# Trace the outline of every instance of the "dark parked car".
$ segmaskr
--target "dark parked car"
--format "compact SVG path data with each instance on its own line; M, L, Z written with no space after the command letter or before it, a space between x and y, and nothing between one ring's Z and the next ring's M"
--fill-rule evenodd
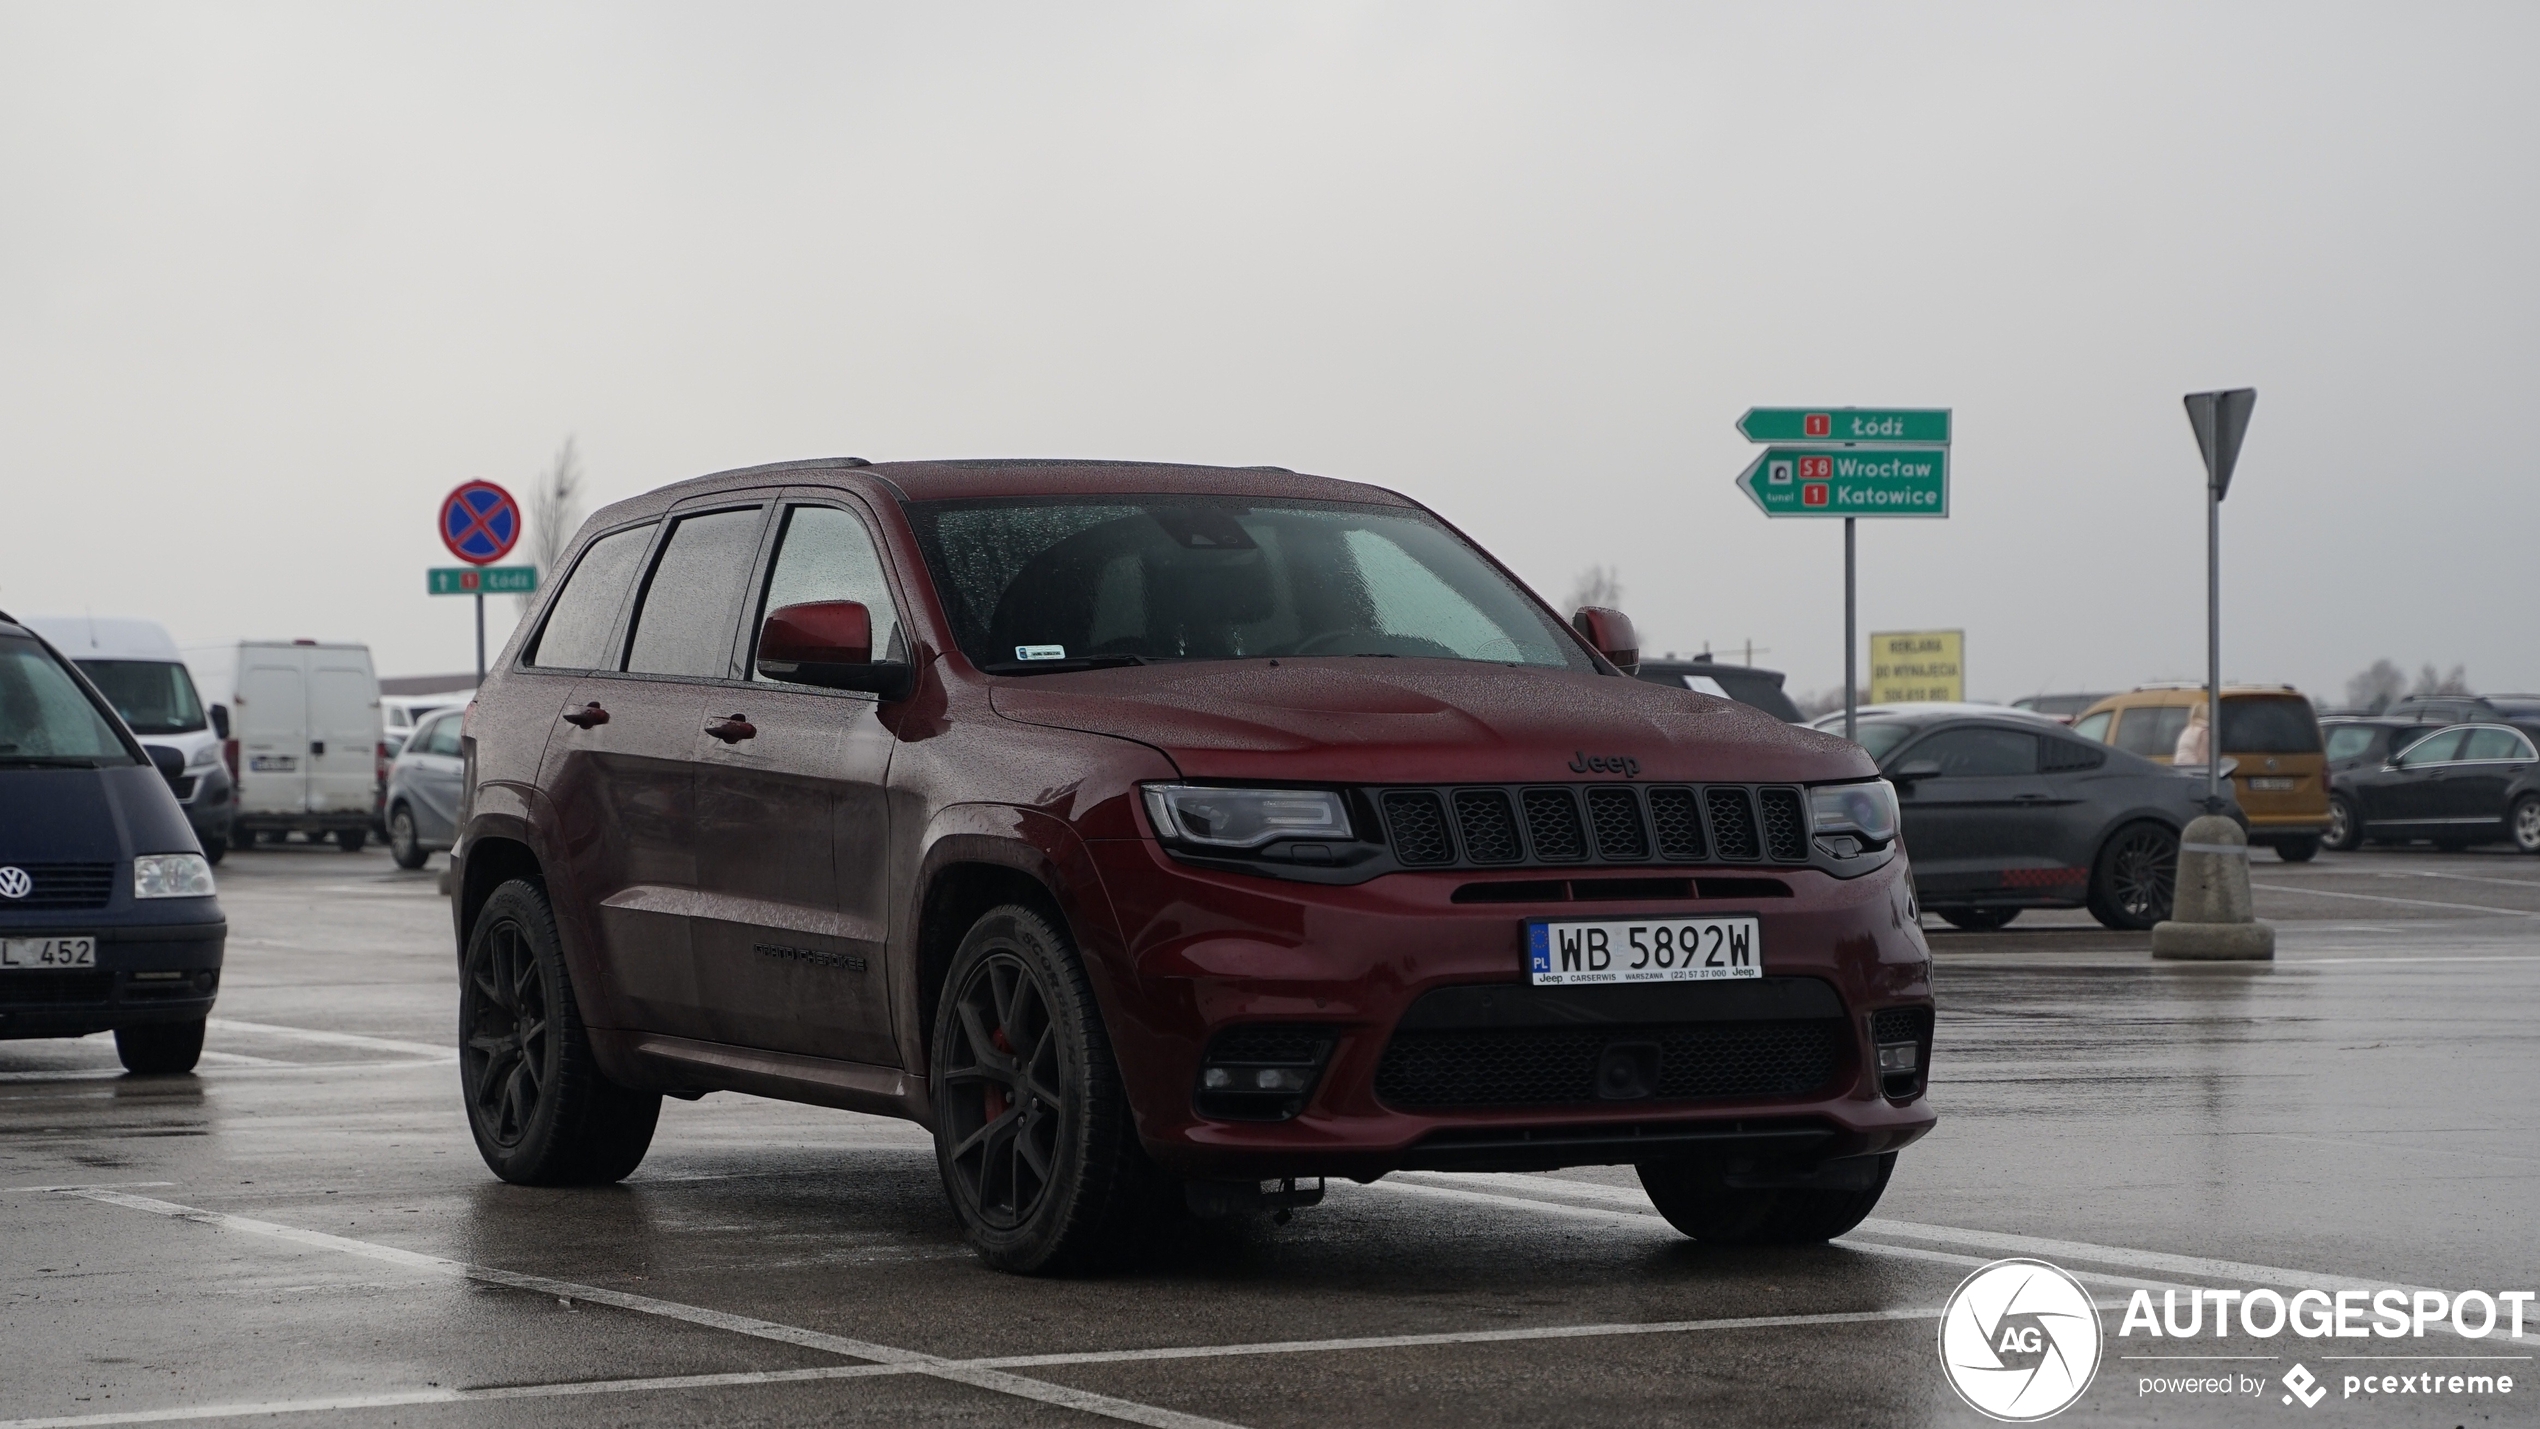
M2416 740L2444 726L2371 716L2331 716L2320 719L2327 773L2332 789L2330 818L2321 840L2323 848L2345 852L2360 846L2362 840L2354 818L2354 801L2338 802L2333 791L2337 782L2359 772L2376 771Z
M2440 728L2406 746L2389 764L2340 778L2333 798L2344 808L2354 844L2366 841L2397 843L2423 838L2450 852L2481 843L2510 842L2522 853L2540 854L2540 756L2530 735L2510 724L2477 723Z
M1805 718L1784 690L1784 672L1716 662L1706 657L1685 661L1642 661L1636 673L1642 680L1728 698L1758 708L1786 722L1797 723Z
M383 796L388 845L398 866L410 869L422 868L432 852L449 849L455 840L465 772L460 743L463 714L458 709L429 714L403 738L385 780Z
M1868 1214L1901 1148L1929 1129L1930 982L1888 788L1860 749L1729 701L1625 677L1636 643L1618 613L1588 609L1566 624L1499 565L1422 506L1384 489L1275 470L1027 460L888 464L830 460L739 471L676 484L597 513L481 688L460 740L467 774L454 907L466 1110L483 1159L506 1181L552 1184L620 1179L645 1155L661 1097L728 1089L906 1117L931 1127L951 1207L990 1264L1032 1272L1092 1263L1172 1214L1311 1204L1325 1176L1632 1163L1661 1213L1693 1237L1737 1243L1823 1241Z
M2483 696L2453 695L2408 696L2396 702L2378 716L2388 721L2438 725L2477 722L2513 724L2528 733L2540 730L2540 694L2495 694Z
M123 1065L135 1073L181 1073L195 1066L218 982L226 931L209 864L168 782L96 686L31 631L0 614L0 1038L79 1037L112 1029Z
M2004 927L2028 907L2082 907L2111 929L2147 929L2170 914L2180 830L2203 811L2203 779L2067 733L2046 716L2007 710L1979 713L1964 705L1887 705L1861 720L1857 737L1899 792L1905 843L1913 862L1919 904L1961 929L1984 930Z

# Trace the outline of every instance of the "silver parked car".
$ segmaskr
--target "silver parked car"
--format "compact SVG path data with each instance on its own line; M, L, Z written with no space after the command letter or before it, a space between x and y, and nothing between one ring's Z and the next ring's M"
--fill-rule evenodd
M448 850L453 843L464 772L459 743L463 710L447 709L430 715L417 725L392 764L383 796L388 843L398 865L410 869L422 867L432 852Z

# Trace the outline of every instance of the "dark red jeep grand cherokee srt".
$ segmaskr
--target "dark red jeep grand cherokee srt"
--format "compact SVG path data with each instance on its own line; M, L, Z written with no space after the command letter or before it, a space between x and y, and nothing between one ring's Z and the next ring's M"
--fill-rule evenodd
M902 1116L932 1127L951 1204L990 1262L1025 1272L1091 1264L1167 1214L1310 1204L1326 1176L1632 1163L1660 1211L1691 1236L1737 1242L1826 1239L1869 1213L1900 1149L1934 1124L1924 1097L1933 1008L1892 793L1858 747L1724 700L1634 680L1629 622L1593 609L1566 626L1507 571L1422 506L1383 489L1273 470L1030 460L870 464L852 458L761 467L678 483L595 515L470 708L457 896L463 1089L479 1150L504 1180L548 1184L620 1179L645 1155L662 1097L728 1090Z

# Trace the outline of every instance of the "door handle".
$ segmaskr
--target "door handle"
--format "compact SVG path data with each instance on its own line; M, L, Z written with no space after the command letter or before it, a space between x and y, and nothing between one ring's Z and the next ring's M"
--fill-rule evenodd
M741 715L737 713L707 726L705 732L729 745L755 737L757 729Z
M2042 793L2023 793L2015 796L2012 802L2016 804L2043 804L2057 802L2056 796Z
M597 701L591 701L583 710L566 712L562 717L564 721L586 730L609 722L610 714Z

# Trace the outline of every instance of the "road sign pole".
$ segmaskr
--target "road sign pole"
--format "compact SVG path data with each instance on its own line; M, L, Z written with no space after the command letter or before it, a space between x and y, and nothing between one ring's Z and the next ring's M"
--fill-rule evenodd
M476 671L477 683L480 687L484 681L486 669L485 600L484 594L480 589L474 597L476 633Z
M2208 813L2221 813L2222 807L2219 787L2222 746L2219 686L2219 526L2220 492L2215 482L2208 480L2208 748L2207 752L2208 786L2206 809Z
M1857 702L1856 559L1856 518L1846 517L1844 521L1844 582L1845 604L1844 628L1845 650L1845 738L1850 741L1856 737Z

